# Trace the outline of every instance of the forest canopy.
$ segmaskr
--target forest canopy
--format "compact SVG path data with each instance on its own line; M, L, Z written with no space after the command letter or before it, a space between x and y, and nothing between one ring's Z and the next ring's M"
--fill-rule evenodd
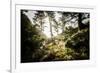
M76 12L70 12L54 11L50 11L32 10L22 10L20 11L21 15L21 63L32 62L41 62L56 61L60 61L77 60L88 60L90 56L89 54L90 49L89 44L89 37L90 29L89 31L90 19L90 13Z

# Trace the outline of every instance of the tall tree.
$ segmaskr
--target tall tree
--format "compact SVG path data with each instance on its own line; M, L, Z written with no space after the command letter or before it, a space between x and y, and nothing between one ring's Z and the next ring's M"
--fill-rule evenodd
M44 11L37 11L37 13L36 13L34 18L33 18L35 25L37 25L43 33L44 27L44 20L45 16Z
M52 11L47 11L46 13L49 20L50 27L50 31L52 40L53 40L53 32L52 27L52 23L54 16L54 12Z
M63 33L65 29L65 25L69 22L71 22L71 20L75 18L75 13L69 12L59 12L62 16L60 18L62 31Z
M60 23L55 19L53 19L54 25L53 26L58 36L59 28Z
M67 23L66 19L68 18L67 15L68 17L68 13L62 12L62 17L59 19L61 20L62 32L64 32L65 24Z

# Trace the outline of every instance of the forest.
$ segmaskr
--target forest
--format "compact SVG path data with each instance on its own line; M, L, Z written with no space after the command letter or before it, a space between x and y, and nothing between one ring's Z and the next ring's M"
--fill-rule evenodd
M33 10L24 10L24 9L20 11L21 23L20 22L21 30L21 63L36 62L42 62L59 61L65 61L82 60L89 60L90 56L89 37L90 32L89 28L90 22L90 13L82 12L75 12L51 11Z

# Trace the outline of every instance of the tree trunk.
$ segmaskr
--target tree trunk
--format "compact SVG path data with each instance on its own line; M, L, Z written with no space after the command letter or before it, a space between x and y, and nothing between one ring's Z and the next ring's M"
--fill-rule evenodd
M49 18L50 29L51 37L53 40L53 34L52 29L52 25L50 17Z
M82 22L82 13L79 13L78 18L78 25L79 31L83 29L84 28L84 24Z
M43 32L43 28L42 19L40 19L40 26L41 32Z
M65 24L63 22L62 27L62 34L64 31Z

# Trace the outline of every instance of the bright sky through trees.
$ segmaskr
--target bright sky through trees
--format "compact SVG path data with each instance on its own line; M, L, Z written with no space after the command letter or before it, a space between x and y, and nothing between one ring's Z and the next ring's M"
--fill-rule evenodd
M47 16L44 20L45 20L44 27L45 25L43 33L49 38L51 37L50 30L49 20ZM26 14L32 23L33 24L34 24L33 21L33 19L35 15L35 13L38 13L35 11L31 11L31 10L27 12L23 12L25 13L25 16ZM61 17L61 15L56 12L55 13L55 18L58 22L59 21L59 17ZM53 34L53 36L57 36L57 32L54 31L54 28L52 28ZM63 32L62 31L59 27L58 29L60 30L58 32L59 34Z

